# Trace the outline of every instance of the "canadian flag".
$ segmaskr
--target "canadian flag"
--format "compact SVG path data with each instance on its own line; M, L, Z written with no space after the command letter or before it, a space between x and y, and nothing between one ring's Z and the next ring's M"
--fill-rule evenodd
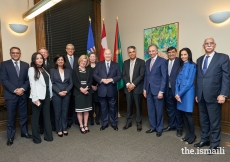
M106 35L105 25L103 21L103 26L101 40L100 56L100 59L98 60L103 61L105 59L104 56L104 50L108 48L107 42Z

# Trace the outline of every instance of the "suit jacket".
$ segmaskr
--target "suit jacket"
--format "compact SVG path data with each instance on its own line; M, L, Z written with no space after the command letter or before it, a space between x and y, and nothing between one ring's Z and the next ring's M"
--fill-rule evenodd
M74 70L78 70L78 65L79 67L78 62L78 57L77 56L73 56L74 58L73 69L72 68L70 64L69 60L67 56L67 53L65 56L66 64L65 62L66 68L67 68Z
M43 76L41 72L40 75L40 76L38 80L35 80L34 77L35 72L34 67L30 67L28 73L30 85L31 88L30 97L32 100L32 102L36 101L40 99L45 99L46 95L46 84ZM49 77L49 83L50 99L52 96L52 84L50 79L50 75L46 72L44 68L43 69L47 74Z
M197 59L197 71L196 80L197 78L196 87L196 97L197 95L199 102L200 100L203 92L203 96L206 102L210 102L212 103L217 101L217 96L220 95L228 96L229 94L230 78L229 57L228 55L220 53L215 52L215 53L211 61L205 74L203 74L202 70L202 66L203 60L205 55L204 55Z
M91 67L87 67L86 69L86 73L87 77L86 84L84 87L81 85L81 81L79 75L80 74L79 69L75 70L73 70L73 78L74 92L74 96L78 96L79 95L83 93L80 90L81 86L82 87L84 88L88 86L89 90L88 91L90 95L91 93L92 95L93 91L91 87L93 79L92 76L92 71Z
M105 63L105 61L100 61L102 62L98 62L93 74L93 78L97 81L98 85L98 96L101 97L106 97L106 95L109 97L116 97L117 95L117 88L116 84L122 77L122 73L121 75L120 69L118 64L112 61L111 60L110 67L108 74L107 73ZM107 78L111 78L113 79L113 83L105 84L101 82L102 79L106 79Z
M25 91L23 96L22 97L22 98L26 98L28 97L29 81L28 76L28 72L29 64L25 62L21 61L20 62L20 73L18 78L18 76L13 62L11 59L1 63L1 82L4 87L4 97L6 100L9 99L14 99L17 95L14 93L15 89L19 88L23 88Z
M53 96L59 96L59 92L63 91L67 91L67 92L69 95L73 86L72 79L72 71L70 69L66 68L64 68L64 81L61 80L61 76L58 69L54 68L53 68L51 69L50 70L50 75L52 84Z
M53 68L54 64L52 60L48 60L47 58L47 65L44 64L43 67L48 73L50 73L50 69Z
M147 95L149 90L150 90L153 95L158 95L158 94L160 91L164 93L165 93L166 85L167 76L168 72L167 66L167 62L165 59L158 56L155 61L152 67L152 69L150 72L150 65L151 59L147 60L146 65L145 75L144 80L144 87L143 89L147 91Z
M179 72L180 67L180 63L179 58L176 57L174 61L173 65L170 75L171 76L167 75L167 79L166 92L166 96L167 96L169 88L169 82L170 82L173 95L175 96L175 84L177 76ZM169 60L167 60L167 66L169 66Z
M145 61L138 58L136 58L136 60L133 71L132 83L136 86L135 87L133 91L136 94L142 94L143 90L144 77L145 73ZM122 70L123 75L123 79L125 83L125 86L128 83L130 83L130 59L124 61L123 68L123 72ZM129 93L127 89L128 88L124 88L124 92L125 94Z

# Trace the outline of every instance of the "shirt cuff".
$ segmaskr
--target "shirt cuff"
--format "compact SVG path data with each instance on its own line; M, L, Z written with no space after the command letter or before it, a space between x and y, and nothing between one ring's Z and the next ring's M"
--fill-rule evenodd
M127 89L130 83L127 83L126 85Z

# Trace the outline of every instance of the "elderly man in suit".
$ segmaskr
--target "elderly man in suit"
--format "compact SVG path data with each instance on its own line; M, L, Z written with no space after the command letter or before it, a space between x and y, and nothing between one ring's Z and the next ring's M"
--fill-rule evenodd
M201 128L201 139L199 143L194 144L194 147L200 147L207 146L211 145L210 148L215 150L219 147L221 135L221 109L222 105L225 101L229 94L230 79L229 56L225 54L216 52L215 51L216 44L214 38L208 38L204 40L203 47L205 51L204 55L197 59L196 94L195 100L198 104L199 108L199 116Z
M20 119L21 133L21 137L30 138L32 137L29 133L28 135L27 126L27 104L29 87L28 72L29 64L20 60L21 54L21 50L17 47L13 47L10 49L10 53L11 59L6 61L2 62L1 67L1 81L4 88L4 97L6 101L7 115L7 135L8 139L7 142L7 146L9 146L13 144L15 132L16 132L15 122L16 112L17 107L18 109Z
M163 131L166 131L177 130L177 136L180 137L182 136L183 122L182 112L177 109L177 101L174 96L175 96L175 86L176 78L180 69L180 62L178 58L176 57L177 51L178 50L174 47L169 47L167 50L168 58L169 58L167 62L168 67L168 71L167 80L165 97L166 103L166 108L168 116L168 127L164 128Z
M98 82L98 91L99 101L101 105L101 115L102 125L100 129L101 130L105 130L108 126L108 115L110 115L110 122L113 129L117 131L118 129L117 125L118 121L118 119L117 115L118 115L116 103L117 101L117 88L116 84L122 77L122 75L119 68L119 65L111 60L112 58L112 54L110 49L105 49L104 52L104 56L105 60L98 63L94 70L93 77L96 82ZM108 112L108 108L109 106L109 110Z
M162 135L163 123L163 114L164 100L163 93L165 93L166 85L167 73L167 64L166 60L158 56L157 57L158 51L158 47L155 45L151 45L148 47L148 51L151 58L146 62L146 67L144 81L143 94L146 99L147 97L147 101L148 115L151 128L145 132L148 133L152 133L156 130L156 136L159 137Z
M66 68L71 69L71 73L73 70L77 70L78 66L78 57L76 56L74 56L75 48L73 45L74 44L67 44L66 47L66 52L67 54L65 56L66 64L65 62ZM71 93L68 112L68 117L67 128L71 128L71 125L74 123L78 125L79 125L76 115L75 110L75 104L78 104L76 103L75 102L75 96L73 94L73 89L75 88L72 88Z
M142 129L142 99L143 85L145 70L145 61L140 59L136 57L136 47L134 46L130 46L127 48L128 54L130 59L124 61L123 70L123 79L126 85L126 88L124 88L124 93L126 94L127 106L127 118L126 125L122 128L125 130L132 126L132 124L133 104L135 103L136 107L136 118L137 130L139 133Z

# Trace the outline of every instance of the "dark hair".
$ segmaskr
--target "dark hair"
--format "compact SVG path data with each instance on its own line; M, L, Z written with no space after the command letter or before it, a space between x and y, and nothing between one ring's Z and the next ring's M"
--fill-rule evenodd
M36 53L33 53L31 58L31 62L30 66L34 68L35 70L35 72L34 79L37 80L40 78L40 72L36 64L36 61L37 55L41 55L43 60L42 68L43 66L43 65L45 61L45 60L42 54L38 52L34 52Z
M92 54L94 54L96 59L95 58L95 63L99 62L98 61L98 58L95 52L90 52L88 55L89 58ZM90 65L91 63L89 59Z
M133 49L136 50L136 47L134 46L130 46L128 47L127 48L127 52L129 49Z
M180 65L182 67L184 63L181 58L181 53L182 51L186 51L188 54L188 61L189 63L193 63L194 65L194 63L192 59L192 53L190 49L186 47L184 48L183 48L179 51L179 55Z
M16 49L20 51L21 54L21 51L19 47L11 47L10 50L10 54L12 49Z
M65 63L66 65L66 60L64 56L65 55L59 54L57 54L54 58L53 60L54 64L54 68L56 68L57 70L58 66L57 63L56 63L59 58L62 57L64 61L63 69L64 68L66 67Z
M168 52L174 50L177 52L177 49L174 47L172 46L168 48L167 51Z

